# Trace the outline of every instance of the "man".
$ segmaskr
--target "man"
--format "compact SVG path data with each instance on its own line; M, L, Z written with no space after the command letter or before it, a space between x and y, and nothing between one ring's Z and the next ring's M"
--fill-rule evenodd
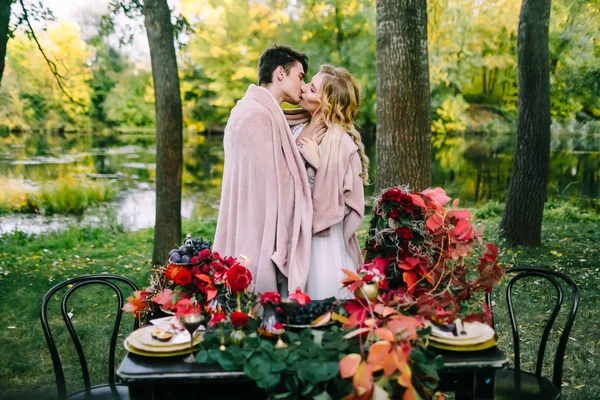
M311 195L304 162L296 146L280 104L284 102L298 105L301 95L301 90L308 67L307 56L284 46L273 46L261 55L258 65L258 86L251 85L244 96L233 109L225 129L224 140L225 162L219 215L213 249L223 255L247 256L247 264L252 274L256 292L277 291L279 282L282 293L286 289L293 291L298 287L304 289L309 269L312 222ZM312 129L315 133L322 130L322 126L315 123L304 129Z

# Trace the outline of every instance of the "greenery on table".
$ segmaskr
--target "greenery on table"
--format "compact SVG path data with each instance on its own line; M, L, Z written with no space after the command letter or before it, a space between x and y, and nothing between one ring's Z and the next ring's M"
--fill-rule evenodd
M199 363L218 363L224 370L237 371L243 370L247 377L256 382L257 386L274 398L339 399L353 391L350 379L342 379L339 373L339 361L344 355L359 352L359 341L343 339L348 332L336 326L326 330L317 330L306 328L296 332L287 332L281 337L290 346L280 349L275 347L272 340L259 337L256 333L249 334L241 346L227 346L225 351L219 351L221 333L218 329L207 332L201 346L201 350L196 357ZM416 376L437 378L437 369L441 368L443 361L433 353L421 348L414 347L410 355L413 372ZM427 380L428 391L432 391L435 385L433 381ZM396 385L398 391L404 390L400 386Z

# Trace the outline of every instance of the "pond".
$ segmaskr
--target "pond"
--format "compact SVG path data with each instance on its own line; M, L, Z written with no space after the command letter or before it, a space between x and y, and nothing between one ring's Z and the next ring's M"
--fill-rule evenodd
M0 139L0 176L18 181L29 187L38 187L65 176L85 177L91 180L111 182L117 193L113 201L106 205L92 208L80 216L47 216L28 214L0 214L0 234L17 230L29 233L38 233L65 228L71 224L95 224L116 223L131 231L154 226L155 210L154 182L155 178L155 143L153 134L133 133L48 135L31 133ZM471 138L454 146L447 146L442 150L434 150L432 184L446 188L450 196L470 203L491 200L503 201L507 194L512 158L512 149L490 152L484 138ZM223 164L222 137L193 136L186 136L184 147L183 193L182 215L186 219L217 216ZM598 205L599 193L600 151L561 151L552 152L548 198L573 199ZM372 186L366 189L368 195L372 194ZM374 152L371 147L371 155L374 160Z

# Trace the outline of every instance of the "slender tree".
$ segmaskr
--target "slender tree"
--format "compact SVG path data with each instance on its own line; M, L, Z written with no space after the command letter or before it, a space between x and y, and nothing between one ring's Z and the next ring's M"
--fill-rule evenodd
M181 241L181 203L183 148L182 137L182 108L178 70L175 47L174 29L171 20L171 14L167 0L144 0L144 21L149 43L154 84L156 115L156 143L157 147L156 160L156 221L154 239L153 265L161 264L167 259L169 250Z
M431 175L431 127L427 24L427 0L377 0L376 5L377 93L377 154L376 191L392 186L407 184L413 189L424 189L430 185Z
M539 246L541 242L541 231L546 188L549 171L550 147L550 91L549 74L550 70L548 37L551 6L551 0L523 0L521 7L518 31L517 55L518 83L518 106L516 143L512 173L506 205L500 228L509 245Z
M0 2L0 87L5 66L5 60L7 45L10 33L10 29L9 25L10 21L12 0L4 0Z

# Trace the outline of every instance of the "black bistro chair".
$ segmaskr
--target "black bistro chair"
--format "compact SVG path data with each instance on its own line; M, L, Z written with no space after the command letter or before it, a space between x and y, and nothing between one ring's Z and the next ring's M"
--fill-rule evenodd
M115 384L115 351L122 314L122 308L124 304L123 295L120 289L115 283L120 281L130 287L134 291L138 289L135 283L129 279L118 275L104 274L94 274L81 276L67 280L51 288L42 299L40 319L50 353L55 373L59 399L124 399L129 399L128 387ZM109 348L108 383L103 385L91 386L88 364L80 341L68 314L68 301L70 297L76 290L89 285L103 286L112 289L116 295L117 309ZM64 288L68 288L62 297L61 306L62 317L75 347L81 368L84 386L83 390L67 395L65 377L60 357L48 323L48 316L47 312L48 304L55 294ZM138 329L139 323L136 317L134 324L134 329Z
M507 270L508 274L517 274L508 282L507 293L507 305L513 334L514 358L514 368L497 371L495 377L495 387L494 394L496 399L525 400L534 400L539 399L548 400L561 399L561 386L564 356L569 336L578 308L580 297L579 290L573 281L567 276L561 273L544 269L528 267L516 267ZM544 278L556 289L556 302L543 331L539 346L535 373L526 372L521 370L520 348L518 325L515 317L513 303L513 286L523 279L529 277ZM558 342L554 361L552 381L542 376L543 361L548 340L557 316L563 305L565 290L570 290L571 296L567 309L568 314Z

